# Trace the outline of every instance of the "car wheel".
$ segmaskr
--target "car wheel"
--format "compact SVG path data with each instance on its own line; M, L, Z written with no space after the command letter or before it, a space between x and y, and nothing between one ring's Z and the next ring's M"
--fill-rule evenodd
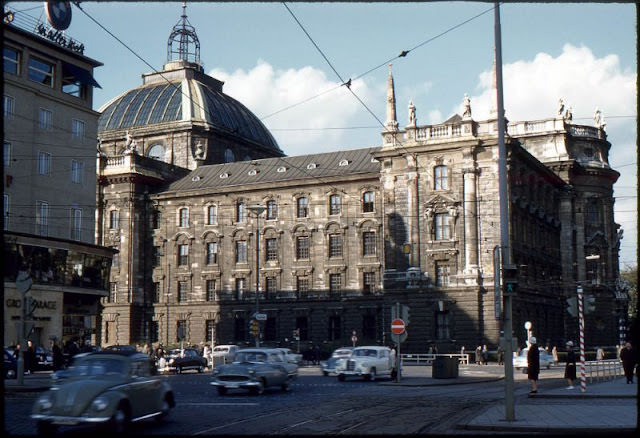
M182 367L178 366L176 368L176 374L182 374Z
M395 369L393 369L391 373L391 379L395 380L397 377L397 370Z
M252 391L251 392L255 395L260 395L264 393L265 387L265 383L263 379L261 379L258 383L258 385L254 387L252 387Z
M549 362L546 367L548 369L552 368L551 367L551 365Z
M110 428L113 433L120 434L126 432L128 426L129 420L129 411L125 406L121 404L116 410L110 420L109 425Z
M365 380L370 381L375 381L376 377L376 372L375 368L373 368L369 371L371 372L367 375L365 375Z
M199 372L197 373L202 373L204 372L204 368L203 366L199 366L197 370Z
M222 386L218 386L217 389L219 395L226 395L227 393L227 388Z
M287 378L287 380L281 385L281 389L286 392L289 392L291 389L291 379Z
M326 376L328 376L329 373L325 371L323 371L323 375Z
M9 379L13 379L17 377L17 373L16 370L11 369L7 369L5 372L5 378Z
M36 427L37 425L37 433L38 435L49 436L55 435L57 428L57 426L47 421L38 421Z
M155 417L157 422L164 420L169 414L171 409L171 405L168 394L163 400L162 402L161 409L161 414Z
M342 382L345 381L345 375L341 374L338 375L338 380Z

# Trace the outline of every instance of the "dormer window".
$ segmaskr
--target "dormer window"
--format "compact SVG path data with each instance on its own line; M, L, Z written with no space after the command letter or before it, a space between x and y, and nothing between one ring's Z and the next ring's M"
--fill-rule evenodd
M282 166L277 169L278 174L279 173L283 173L287 171L287 168L283 166Z
M249 176L253 176L257 175L258 171L255 169L251 169L248 173Z
M339 166L348 166L350 164L349 160L345 159L344 159L339 162Z
M309 170L316 169L317 166L316 163L310 163L307 165L307 169Z
M225 172L225 173L220 174L220 178L223 179L225 179L229 177L229 174Z

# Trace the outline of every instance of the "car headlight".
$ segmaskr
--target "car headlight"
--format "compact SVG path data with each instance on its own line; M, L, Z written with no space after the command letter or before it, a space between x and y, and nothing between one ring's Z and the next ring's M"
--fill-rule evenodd
M255 370L252 369L248 371L249 375L254 376L255 374Z
M168 363L171 364L173 364L175 361L175 359L173 358L171 358Z
M93 410L97 411L101 411L105 409L108 405L108 400L106 397L100 396L93 400L93 401L91 406Z
M53 405L53 403L49 395L42 395L37 401L37 408L43 411L47 411L51 409Z

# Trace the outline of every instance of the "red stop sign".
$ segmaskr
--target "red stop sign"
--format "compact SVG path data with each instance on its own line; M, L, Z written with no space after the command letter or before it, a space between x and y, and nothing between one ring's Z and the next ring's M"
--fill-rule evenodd
M405 324L403 320L401 319L394 319L391 324L391 330L393 334L401 334L405 332Z

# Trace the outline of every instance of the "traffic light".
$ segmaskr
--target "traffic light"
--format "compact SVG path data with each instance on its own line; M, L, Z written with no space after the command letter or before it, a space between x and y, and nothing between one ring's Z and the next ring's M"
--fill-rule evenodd
M504 293L506 294L515 293L517 288L518 280L518 269L516 265L510 264L512 265L503 265L502 273L502 277L504 288Z
M567 306L567 310L570 315L574 317L578 317L577 297L574 296L566 299Z
M402 315L402 319L404 322L405 326L409 325L409 319L410 315L409 310L410 310L409 306L403 305L402 304L401 311Z
M584 310L585 314L592 313L595 309L595 296L591 295L585 295L584 298Z
M252 319L250 322L249 326L250 330L252 336L256 337L259 336L260 329L259 325L259 321Z

